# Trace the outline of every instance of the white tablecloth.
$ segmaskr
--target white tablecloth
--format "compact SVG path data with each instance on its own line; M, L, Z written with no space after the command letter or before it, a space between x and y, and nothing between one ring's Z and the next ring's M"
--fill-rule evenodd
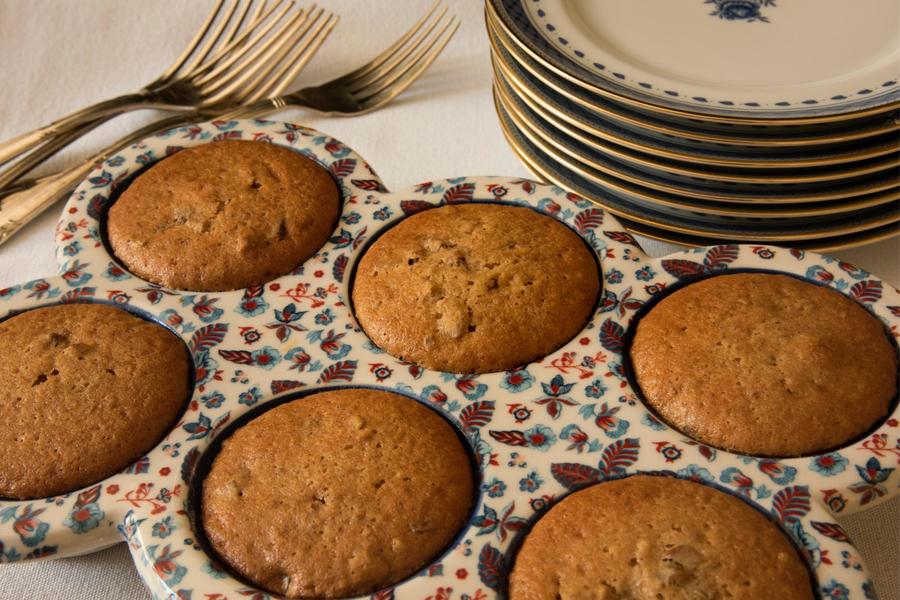
M211 5L211 0L188 2L181 0L1 0L0 15L0 140L25 131L93 102L137 89L163 71L190 39ZM321 130L346 142L368 159L391 189L422 181L464 175L528 175L504 141L493 111L490 88L490 68L480 0L446 0L463 21L460 32L424 78L392 105L373 114L351 119L322 118L291 109L280 116ZM58 598L69 600L143 598L148 597L133 569L127 550L121 545L93 555L36 564L0 566L0 600ZM414 22L430 3L424 0L387 0L383 2L324 0L320 3L342 16L342 21L299 80L304 84L325 81L368 60ZM900 600L900 499L843 521L865 558L882 599ZM53 229L60 207L54 207L0 249L0 287L57 272L53 256ZM67 165L131 129L158 116L151 110L116 119L59 155L43 171ZM900 244L893 240L866 247L836 253L839 257L874 272L896 286L900 280ZM644 246L654 256L671 252L675 247L649 242Z

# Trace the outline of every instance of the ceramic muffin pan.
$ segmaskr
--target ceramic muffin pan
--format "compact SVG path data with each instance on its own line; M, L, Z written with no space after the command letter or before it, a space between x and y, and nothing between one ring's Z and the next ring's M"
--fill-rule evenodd
M150 317L175 332L190 350L194 364L194 392L177 425L152 451L119 474L63 496L25 501L0 501L0 562L53 558L90 552L126 540L139 573L155 598L267 598L271 596L234 577L209 554L197 517L196 494L211 444L236 421L283 398L343 386L369 386L403 393L440 411L465 437L476 465L478 493L468 522L452 546L416 575L372 597L477 600L506 596L506 575L532 522L564 495L582 486L639 472L662 472L708 484L745 500L782 527L807 561L816 591L823 598L873 598L859 555L833 517L868 507L897 493L900 450L900 412L895 401L890 415L862 437L824 454L782 460L744 456L702 445L660 422L644 407L628 374L625 352L633 321L644 305L685 279L749 269L785 273L837 290L865 306L897 338L900 292L876 277L850 265L818 254L761 245L727 245L697 249L661 259L649 258L615 219L589 202L556 188L521 179L474 177L428 182L391 194L361 156L325 134L285 123L258 120L204 123L176 129L139 143L99 166L76 190L65 207L55 235L61 274L0 290L0 315L63 302L108 302ZM580 235L596 254L603 286L596 310L582 332L551 355L513 371L474 376L434 372L400 361L374 347L354 320L349 294L354 266L373 238L409 214L437 205L473 201L523 205L562 221ZM280 144L314 158L332 173L343 192L342 212L329 243L293 272L263 285L222 293L199 293L166 289L133 276L112 256L104 242L104 214L119 188L136 172L179 149L222 139L241 139Z

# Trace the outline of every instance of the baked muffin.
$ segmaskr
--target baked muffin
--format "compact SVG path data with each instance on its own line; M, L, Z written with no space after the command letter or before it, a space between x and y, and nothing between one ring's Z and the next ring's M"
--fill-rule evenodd
M242 577L273 593L293 597L339 598L367 594L395 583L419 571L452 541L469 514L473 493L472 473L468 456L452 427L432 410L404 396L370 389L344 389L315 394L278 406L239 428L223 445L203 483L202 502L203 527L215 552Z
M352 293L356 316L371 341L394 356L432 369L463 373L481 373L507 370L546 356L576 335L592 314L599 291L597 267L591 252L578 235L556 220L528 208L491 204L458 204L422 211L402 221L374 242L359 261Z
M805 564L784 534L766 517L737 498L698 483L662 476L639 475L595 485L574 493L562 500L537 521L518 552L509 580L509 600L580 600L588 597L600 600L646 599L687 600L726 598L734 600L757 600L763 598L786 600L813 600L812 586Z
M224 141L195 146L168 157L138 176L109 209L107 225L108 239L114 253L130 271L147 280L173 288L198 291L224 291L263 283L289 272L315 253L329 238L339 213L340 195L334 180L320 165L305 156L275 144L245 141Z
M717 276L693 283L664 298L640 320L630 353L636 379L645 400L668 424L707 444L747 454L784 457L808 454L840 446L860 435L886 415L897 388L897 357L881 323L854 301L833 290L782 275L743 273Z
M182 342L165 328L134 316L118 308L100 304L71 304L37 308L0 322L0 422L0 497L10 499L42 498L73 491L115 474L151 449L171 428L186 403L190 391L188 354Z

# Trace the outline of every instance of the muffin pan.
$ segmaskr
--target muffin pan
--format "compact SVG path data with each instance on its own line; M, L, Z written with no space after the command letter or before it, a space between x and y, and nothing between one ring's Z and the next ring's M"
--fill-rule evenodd
M23 501L0 500L0 563L89 553L125 539L140 575L155 598L272 597L227 573L205 549L190 492L207 449L229 424L254 408L289 395L342 386L371 386L411 396L441 412L463 434L478 468L478 494L469 521L451 547L417 575L371 597L482 600L506 596L506 574L530 525L555 501L581 486L640 472L660 472L704 482L742 498L786 530L808 564L820 597L869 598L875 595L857 552L832 516L866 508L897 493L900 450L900 411L895 400L889 416L861 438L822 454L784 460L745 456L701 445L664 424L644 407L629 375L625 357L635 316L667 290L690 279L745 269L785 273L841 291L879 317L893 338L899 337L900 291L850 264L810 252L758 245L728 245L700 248L659 259L649 258L615 219L587 201L556 188L517 178L467 177L429 182L391 194L361 156L325 134L286 123L259 120L202 123L173 130L136 144L101 165L72 193L55 233L61 274L0 290L1 315L61 302L107 302L149 315L184 339L194 360L195 389L182 419L152 451L117 475L60 497ZM408 214L442 204L475 201L525 205L562 221L579 234L596 253L602 277L601 299L590 321L576 337L546 358L510 372L470 375L434 372L400 361L374 347L354 321L349 294L354 265L374 237ZM179 149L220 139L243 139L280 144L311 156L331 171L342 191L342 211L331 240L314 256L291 273L263 285L221 293L179 292L143 281L127 272L106 249L103 231L104 212L132 174Z

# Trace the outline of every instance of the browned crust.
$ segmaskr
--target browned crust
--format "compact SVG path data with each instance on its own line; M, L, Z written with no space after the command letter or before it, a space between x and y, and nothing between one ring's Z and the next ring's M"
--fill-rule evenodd
M272 409L240 428L224 444L203 484L203 526L215 551L239 574L263 588L292 597L345 597L365 594L388 586L420 570L451 542L469 514L474 489L469 458L454 430L442 417L414 400L392 393L366 389L344 389L311 395Z
M134 316L118 308L98 304L56 305L28 311L0 323L0 386L4 391L0 400L0 497L19 499L47 497L72 491L103 479L121 470L152 448L167 433L185 404L189 391L187 354L181 341L165 328Z
M537 522L518 552L510 579L510 600L582 599L621 600L636 598L665 598L669 600L692 600L700 598L811 600L813 596L809 576L800 556L782 532L763 515L736 498L703 485L670 477L638 475L589 487L562 500Z
M897 357L881 323L857 303L835 291L786 276L754 273L717 276L688 285L660 301L639 323L630 354L637 381L646 401L670 424L701 441L722 448L755 455L796 456L839 446L865 432L886 415L897 388Z
M289 272L315 253L328 240L337 218L341 196L333 179L318 163L298 153L274 144L244 141L223 141L191 147L161 161L136 178L109 210L107 229L112 252L135 274L152 282L178 289L202 291L224 291L263 283Z
M480 373L507 370L546 356L579 333L593 312L600 287L596 264L584 242L563 224L528 208L489 204L460 204L427 210L407 218L378 239L361 258L352 293L357 318L373 342L393 355L436 370Z

